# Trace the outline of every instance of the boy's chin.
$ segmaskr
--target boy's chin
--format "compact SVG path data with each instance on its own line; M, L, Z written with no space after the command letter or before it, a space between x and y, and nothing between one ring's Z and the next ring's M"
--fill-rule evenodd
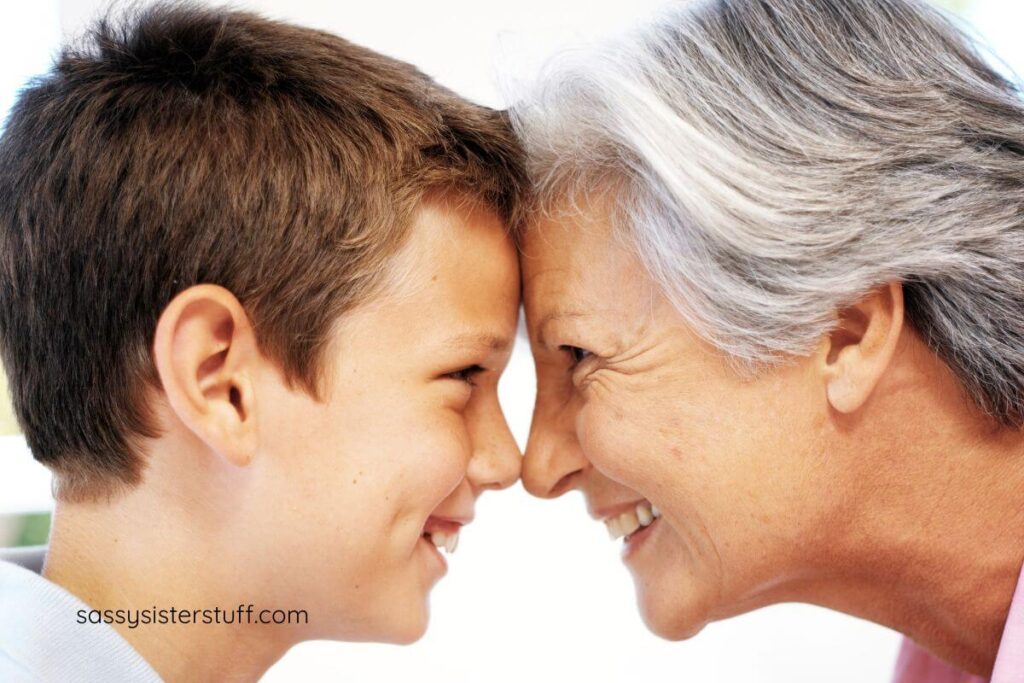
M421 607L411 609L402 623L395 624L390 633L379 641L397 645L409 645L418 641L425 635L429 621L429 612L425 604Z
M372 633L368 632L357 638L343 638L343 640L358 640L368 642L375 642L399 645L409 645L419 640L425 635L429 622L429 595L414 595L404 600L398 600L387 615L387 619L378 623Z
M320 628L304 634L299 642L310 640L324 640L342 642L357 642L408 645L420 640L425 634L429 620L429 611L425 598L418 601L396 601L394 605L386 606L368 619L360 617L353 618L353 613L337 613L333 615L336 621ZM314 612L310 609L310 623L314 618Z

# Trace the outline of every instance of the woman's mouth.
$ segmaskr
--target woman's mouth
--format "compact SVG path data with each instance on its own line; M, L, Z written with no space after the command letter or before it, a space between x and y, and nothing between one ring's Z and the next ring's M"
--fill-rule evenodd
M622 537L628 545L634 535L650 526L661 517L661 512L649 501L644 500L622 513L609 517L604 520L612 541Z

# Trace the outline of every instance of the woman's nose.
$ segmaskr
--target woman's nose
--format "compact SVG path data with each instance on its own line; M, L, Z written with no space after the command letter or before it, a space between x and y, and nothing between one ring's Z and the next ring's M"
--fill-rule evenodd
M476 490L494 489L499 490L507 488L518 480L521 472L522 456L499 405L495 404L478 424L478 428L473 436L473 454L467 470L467 478Z
M579 476L590 466L579 446L570 416L546 409L538 403L535 410L523 465L522 474L524 488L532 495L543 498L551 498L559 496L577 485Z

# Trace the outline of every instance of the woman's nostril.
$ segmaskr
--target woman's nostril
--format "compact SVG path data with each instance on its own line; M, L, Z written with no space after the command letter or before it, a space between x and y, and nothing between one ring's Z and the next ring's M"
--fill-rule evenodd
M558 497L570 490L576 485L576 475L580 473L579 469L560 478L550 490L549 495L551 497Z
M575 487L577 476L582 470L576 470L557 478L557 474L542 473L539 477L537 472L531 473L524 469L523 478L524 488L531 494L540 498L555 498L560 496Z

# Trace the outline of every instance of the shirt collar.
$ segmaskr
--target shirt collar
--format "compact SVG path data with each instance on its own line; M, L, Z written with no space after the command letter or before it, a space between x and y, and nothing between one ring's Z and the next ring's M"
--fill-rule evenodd
M0 651L42 680L65 680L98 681L131 680L146 683L158 683L162 680L140 654L109 624L82 623L85 614L92 609L77 597L28 568L0 560Z

